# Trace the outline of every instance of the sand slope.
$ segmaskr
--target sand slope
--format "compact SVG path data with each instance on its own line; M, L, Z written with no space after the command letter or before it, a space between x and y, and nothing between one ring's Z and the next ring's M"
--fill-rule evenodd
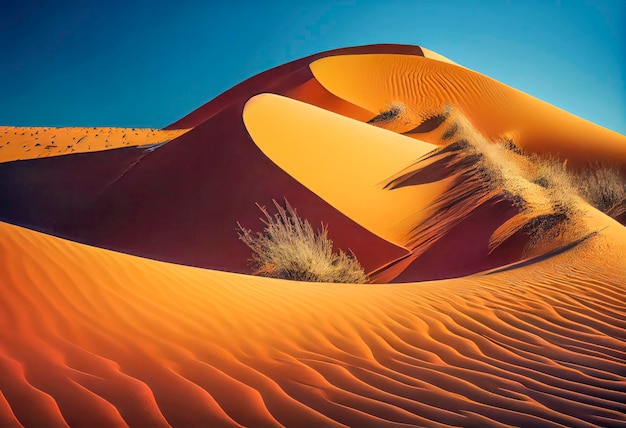
M525 268L456 280L404 285L330 285L287 282L170 265L87 247L1 223L0 228L0 387L1 395L0 418L5 426L147 426L280 426L378 426L469 425L614 426L625 422L626 336L624 285L626 233L617 224L568 252Z
M64 155L69 154L99 151L123 147L150 146L167 143L188 131L187 129L167 130L131 128L62 128L40 127L20 127L0 126L0 162L31 159Z
M411 164L413 160L433 150L436 146L376 128L314 106L271 94L261 94L249 100L244 110L243 117L246 128L257 145L273 162L345 214L376 234L400 246L404 246L407 230L415 225L407 222L420 213L437 196L449 187L449 183L439 182L406 191L394 192L382 191L387 179Z
M379 45L356 47L321 53L264 72L238 85L171 125L164 132L192 129L153 151L145 148L127 148L117 139L121 149L4 163L0 163L0 220L81 242L150 258L189 265L247 273L248 248L237 239L235 229L237 221L249 228L262 227L255 203L271 207L273 199L281 201L285 198L314 225L329 224L329 235L337 247L351 249L366 268L371 270L405 255L406 251L370 233L303 186L269 160L254 144L243 124L242 111L247 100L260 92L288 93L311 81L310 62L321 57L339 53L388 52L421 55L421 48L414 46ZM301 90L301 97L322 95L318 102L347 105L318 85L315 91Z
M400 103L404 109L401 116L385 125L398 132L410 133L426 119L444 113L447 105L452 105L461 110L481 133L491 140L502 138L511 138L526 151L558 155L567 160L571 166L582 165L595 161L626 163L626 137L582 119L474 71L437 59L419 56L386 54L336 55L320 59L311 64L312 71L319 83L336 96L367 110L378 112L384 111L394 103ZM421 132L418 138L436 143L440 137L440 132L433 135Z

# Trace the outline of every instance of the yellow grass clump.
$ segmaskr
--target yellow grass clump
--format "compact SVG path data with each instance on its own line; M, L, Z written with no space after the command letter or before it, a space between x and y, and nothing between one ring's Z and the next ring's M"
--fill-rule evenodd
M617 218L626 212L626 179L622 176L618 167L605 165L596 165L595 168L588 169L576 174L573 178L580 196L587 200L590 204L613 218Z
M309 222L300 218L294 208L286 201L286 209L274 201L278 213L273 216L263 207L259 206L266 219L261 219L265 225L264 230L255 234L250 230L244 228L238 223L238 237L253 251L251 260L255 274L268 277L311 282L344 283L365 283L370 280L352 253L350 256L341 250L337 253L333 252L333 243L328 237L327 226L322 224L322 228L316 233Z
M493 251L519 231L529 238L524 253L529 257L557 248L579 238L583 231L579 229L577 193L573 181L564 164L549 158L526 154L508 137L494 142L482 135L462 112L456 108L448 106L444 115L445 121L441 138L442 146L425 155L406 170L402 171L387 184L386 188L392 189L420 181L420 176L427 177L432 174L454 178L452 187L433 203L434 216L416 227L415 248L433 243L427 230L436 229L439 237L458 224L458 219L467 218L471 213L484 204L505 200L514 205L519 212L501 224L493 233L488 242L489 252Z

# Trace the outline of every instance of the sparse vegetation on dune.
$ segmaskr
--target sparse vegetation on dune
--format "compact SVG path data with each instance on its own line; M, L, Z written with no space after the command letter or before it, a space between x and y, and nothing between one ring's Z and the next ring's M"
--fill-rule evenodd
M333 243L328 237L328 227L322 224L321 229L316 232L308 221L300 218L294 208L286 201L286 209L274 201L278 213L273 216L263 207L259 206L266 219L261 219L265 226L264 231L255 233L244 228L238 222L238 230L239 238L253 251L251 260L255 274L268 277L293 280L315 282L346 283L366 283L370 280L354 256L340 250L337 254L333 250Z
M448 114L442 138L444 145L418 160L409 170L402 173L388 184L387 188L401 187L411 182L419 182L420 173L427 177L427 170L447 171L442 176L456 176L454 186L433 204L434 215L415 229L438 228L440 237L457 224L455 218L465 218L483 204L505 200L517 207L518 213L495 230L488 244L490 252L494 250L511 237L520 231L529 237L525 251L528 256L579 238L582 232L578 223L576 195L579 191L577 185L581 180L567 170L566 165L555 158L525 154L509 137L498 141L490 141L477 131L459 110L447 108ZM593 190L592 193L611 193L605 197L613 201L621 199L615 195L619 186L613 183L604 191ZM586 179L590 186L607 187L602 178L596 185ZM417 248L420 244L420 236L416 235L413 243ZM608 202L603 204L614 206L614 202ZM431 238L423 244L431 245ZM599 178L609 174L601 173Z
M429 208L430 214L413 228L403 245L415 254L423 252L483 206L506 202L516 207L518 212L497 226L486 244L491 253L514 236L527 235L524 256L530 257L560 248L593 232L586 227L581 214L584 209L582 199L614 218L626 213L626 181L618 168L599 165L574 173L567 168L567 163L552 156L525 153L510 137L491 142L474 128L469 119L456 109L446 108L445 114L434 117L443 119L436 126L443 126L441 141L443 145L419 159L411 166L390 180L384 188L391 189L454 177L452 187L433 202ZM326 282L366 283L369 279L354 257L343 252L335 253L325 225L316 233L307 220L302 220L287 202L285 209L274 200L278 213L272 216L265 208L260 208L265 217L263 232L253 233L239 225L239 238L253 251L251 260L255 274L270 277L303 281ZM392 119L403 112L403 106L391 105L374 122L384 122Z
M620 170L617 166L610 166L601 164L573 175L572 179L576 186L578 193L582 197L595 207L613 218L617 218L626 212L626 178L621 175Z
M375 124L379 124L388 122L393 120L397 118L405 111L405 105L399 102L395 102L387 105L383 111L373 118L366 123Z
M616 218L626 212L626 177L622 176L619 167L598 163L579 171L571 171L567 169L566 162L561 162L557 158L549 156L530 155L529 158L535 167L535 176L532 182L541 186L552 192L556 192L560 194L577 195L599 210L612 217Z
M586 200L592 205L615 219L626 212L626 180L621 174L619 168L599 164L579 172L571 172L566 163L555 157L524 153L511 139L491 142L484 138L459 111L452 110L446 135L451 142L433 152L429 157L454 154L447 164L461 176L461 182L478 180L479 184L467 190L474 193L478 189L497 198L506 199L518 207L519 213L495 231L489 244L491 251L520 230L530 238L526 250L550 247L549 241L556 240L557 245L560 241L577 239L582 233L578 219L579 206L577 196Z

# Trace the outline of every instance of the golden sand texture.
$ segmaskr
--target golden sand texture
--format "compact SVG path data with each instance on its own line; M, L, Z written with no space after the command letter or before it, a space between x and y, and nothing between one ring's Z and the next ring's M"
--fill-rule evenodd
M405 245L408 232L420 218L419 213L446 189L447 182L430 183L420 187L392 192L382 190L388 178L410 165L412 161L437 147L432 145L365 124L301 102L271 94L262 94L251 99L246 105L243 115L245 125L253 140L268 157L281 168L343 213L377 235L400 246Z
M583 165L590 161L601 161L626 163L626 137L582 119L476 72L443 61L418 56L381 54L328 56L313 62L310 67L316 79L331 93L362 108L380 113L395 105L401 106L402 114L395 120L385 126L397 132L409 133L426 119L445 113L446 107L451 105L463 112L480 132L488 139L511 138L522 148L530 152L558 155L568 160L571 166ZM420 134L418 138L435 143L441 138L439 133L434 135Z
M78 153L93 152L118 148L160 144L174 139L188 131L187 129L168 130L133 128L64 128L42 127L20 127L0 126L0 162L41 158Z
M438 53L423 47L421 47L423 54L425 58L433 59L450 64L452 64L457 66L462 67L461 65Z
M0 223L0 392L0 418L4 426L190 426L347 426L470 425L484 422L494 426L618 425L625 423L626 305L624 294L626 235L623 226L612 226L567 252L522 268L454 280L398 285L351 285L299 283L184 267L147 260L73 243L10 225Z

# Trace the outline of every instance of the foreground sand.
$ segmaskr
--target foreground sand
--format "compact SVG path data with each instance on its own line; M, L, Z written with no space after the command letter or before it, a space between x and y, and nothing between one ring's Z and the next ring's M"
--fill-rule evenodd
M624 286L626 234L622 226L615 224L569 251L525 267L460 279L414 284L380 285L336 285L297 283L177 266L93 248L0 223L0 426L238 426L373 426L444 425L467 426L486 422L494 426L613 426L626 423L626 321Z

